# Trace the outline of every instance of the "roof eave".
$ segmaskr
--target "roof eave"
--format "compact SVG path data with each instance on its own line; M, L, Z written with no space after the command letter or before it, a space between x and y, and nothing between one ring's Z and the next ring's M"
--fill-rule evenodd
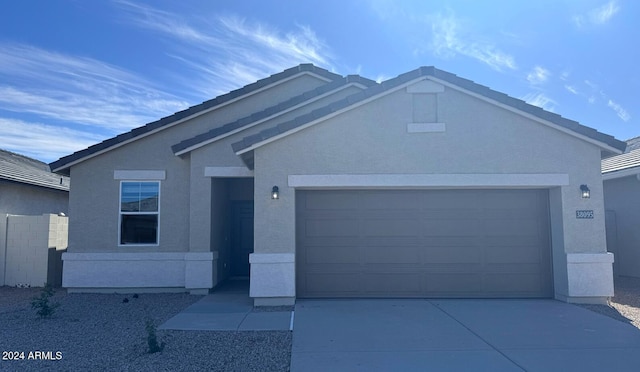
M282 115L288 113L324 98L354 86L363 89L369 88L360 82L349 82L334 89L294 106L271 115L248 123L242 127L238 128L203 141L180 150L174 152L174 155L181 156L192 151L207 145L223 139L253 127Z
M624 169L613 171L607 172L602 174L603 181L622 178L632 176L639 176L640 174L640 166L634 166L636 167L632 167Z
M626 147L626 142L616 140L621 148L615 147L607 143L603 142L582 134L570 129L522 110L507 104L500 102L478 93L468 90L446 80L440 79L434 76L428 76L428 79L451 88L498 106L502 108L543 124L597 146L602 149L613 154L623 154Z
M254 150L269 143L273 142L290 135L305 129L311 126L334 117L375 100L385 95L389 94L426 79L426 76L420 76L391 88L358 101L352 104L312 120L304 124L291 129L247 146L241 149L242 140L234 144L238 150L234 149L237 156Z
M240 100L267 90L303 75L309 75L325 81L329 82L341 77L340 75L334 74L327 71L329 74L334 75L333 79L318 73L314 71L315 66L303 65L296 66L300 71L289 76L265 85L256 89L223 102L193 114L158 127L147 132L142 133L120 142L117 142L95 152L91 152L86 155L68 161L62 160L66 158L72 158L76 154L87 151L94 146L99 146L102 142L53 162L49 164L52 172L64 174L69 174L69 169L73 166L92 158L103 154L130 143L149 136L184 122L206 114L210 112L232 104ZM133 131L171 117L177 113L169 116L133 129ZM116 136L104 141L113 140L119 136ZM122 135L125 135L132 132L128 132ZM280 73L288 71L286 70ZM245 87L238 89L244 89Z

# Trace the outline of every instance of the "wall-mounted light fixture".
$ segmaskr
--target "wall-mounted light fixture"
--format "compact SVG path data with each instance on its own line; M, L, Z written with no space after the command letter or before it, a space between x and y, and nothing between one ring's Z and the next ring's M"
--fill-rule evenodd
M590 198L590 190L586 184L582 184L581 186L580 184L581 197L584 198Z
M278 186L273 186L271 193L271 199L279 199L279 190Z

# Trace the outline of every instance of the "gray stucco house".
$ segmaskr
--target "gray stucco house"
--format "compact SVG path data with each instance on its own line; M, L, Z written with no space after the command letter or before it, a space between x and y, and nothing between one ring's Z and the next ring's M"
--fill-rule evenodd
M256 305L292 304L296 298L331 297L540 297L576 302L601 302L613 294L612 255L606 251L604 207L600 161L604 157L623 153L626 144L580 124L436 68L424 66L379 84L359 76L341 76L305 63L52 162L52 170L74 177L70 198L70 244L64 259L63 285L71 291L176 290L205 293L230 276L250 276L250 294ZM581 185L589 189L589 198L582 196Z
M69 199L69 178L51 172L48 164L16 153L0 149L0 279L0 285L4 285L7 253L7 215L34 215L68 213Z
M615 254L614 274L625 276L640 277L640 137L627 141L627 151L623 154L607 158L602 161L602 168L606 214L606 229L608 250Z

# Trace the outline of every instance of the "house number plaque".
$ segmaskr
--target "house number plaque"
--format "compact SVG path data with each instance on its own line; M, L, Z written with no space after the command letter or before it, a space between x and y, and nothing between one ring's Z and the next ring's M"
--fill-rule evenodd
M594 211L592 210L577 210L576 213L576 218L579 219L593 219L594 217Z

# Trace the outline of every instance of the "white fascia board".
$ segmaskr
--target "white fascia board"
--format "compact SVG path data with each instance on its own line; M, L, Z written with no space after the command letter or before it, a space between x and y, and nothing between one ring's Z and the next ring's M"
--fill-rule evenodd
M293 111L343 90L353 86L362 87L362 84L350 83L333 90L312 98L299 104L278 112L265 118L249 123L242 127L220 135L194 145L186 148L175 153L174 155L179 156L199 148L228 137L245 130L256 126L267 121L274 119L285 114Z
M597 146L602 149L609 151L615 154L622 154L623 151L586 136L583 135L554 123L523 111L517 109L513 107L489 98L483 95L467 90L449 82L428 75L428 79L469 95L484 101L490 103L517 114L540 123L567 134Z
M92 158L100 155L156 133L200 116L229 105L247 97L254 95L284 83L305 74L312 76L327 82L333 81L332 80L308 71L303 71L299 73L265 86L258 89L202 111L196 113L163 126L125 141L120 142L109 147L81 158L69 163L64 166L52 170L54 173L62 169L66 169Z
M633 176L640 175L640 166L635 167L621 170L604 173L602 176L604 181L608 180L621 178L629 176Z
M337 111L331 113L288 131L254 144L247 148L236 152L236 155L240 155L254 150L262 146L303 130L309 127L327 120L376 100L384 96L405 88L422 80L426 80L426 77L422 76L393 88L382 92L359 102L355 103Z
M294 188L423 188L441 188L446 187L475 188L534 187L538 188L564 186L569 185L569 174L332 174L327 175L288 175L288 186Z

